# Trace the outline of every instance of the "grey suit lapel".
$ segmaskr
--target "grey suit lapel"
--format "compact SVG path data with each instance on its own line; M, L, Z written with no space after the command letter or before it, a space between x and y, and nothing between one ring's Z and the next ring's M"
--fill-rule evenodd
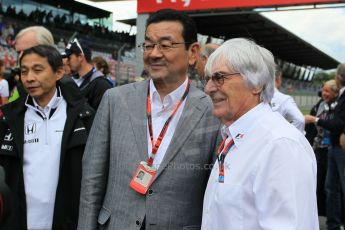
M149 81L147 80L137 84L133 84L134 90L130 90L127 94L125 102L126 102L129 110L130 118L135 139L138 149L139 156L141 161L148 159L147 148L148 148L147 144L147 127L146 108L147 90Z
M187 97L184 109L181 116L176 128L175 132L171 141L161 164L154 180L156 180L158 177L169 163L176 155L191 133L195 128L196 124L198 123L206 109L206 105L202 103L201 97L202 98L207 96L200 91L191 85L190 91Z

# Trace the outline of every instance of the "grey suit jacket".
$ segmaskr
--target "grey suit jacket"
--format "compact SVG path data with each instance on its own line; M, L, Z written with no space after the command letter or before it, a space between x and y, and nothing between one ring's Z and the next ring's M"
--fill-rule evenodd
M203 198L210 170L220 124L212 115L212 104L210 98L199 90L191 86L184 109L171 142L154 180L146 196L141 195L130 188L129 183L140 162L148 159L147 146L147 130L146 103L148 80L143 82L135 83L112 89L106 92L99 107L90 133L83 160L83 172L78 229L83 230L107 229L131 230L140 228L145 217L146 230L191 229L200 229L202 213Z

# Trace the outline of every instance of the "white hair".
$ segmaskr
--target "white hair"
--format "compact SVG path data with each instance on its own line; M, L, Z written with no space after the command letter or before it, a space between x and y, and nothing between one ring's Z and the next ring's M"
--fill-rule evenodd
M49 45L54 46L54 40L53 36L49 30L42 26L31 26L26 28L25 28L20 31L19 32L16 37L15 39L17 42L18 38L19 38L30 32L31 32L35 33L37 40L38 44L43 45Z
M269 103L273 97L274 91L275 67L274 57L270 51L258 45L253 41L242 38L236 38L225 41L217 50L211 54L205 67L205 73L210 76L212 72L212 67L216 64L225 64L229 69L241 74L248 87L262 89L260 96L260 101L262 102Z

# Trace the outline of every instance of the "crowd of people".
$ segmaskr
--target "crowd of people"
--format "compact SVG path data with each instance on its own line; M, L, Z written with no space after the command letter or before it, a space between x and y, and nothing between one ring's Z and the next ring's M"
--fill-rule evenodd
M103 38L112 39L117 41L124 42L134 43L135 39L135 35L131 35L125 32L119 32L113 31L106 27L101 25L90 25L87 23L82 23L79 18L74 19L73 14L69 15L52 12L51 10L48 12L42 9L38 8L31 11L29 15L26 14L22 8L19 12L14 6L9 5L6 10L3 10L0 3L0 15L2 14L7 17L18 19L24 21L30 21L36 24L59 29L69 30L72 28L79 33L86 36L93 36ZM16 27L15 23L13 26Z
M6 94L2 95L2 67L0 61L0 92L2 105L0 110L0 229L8 230L37 229L67 230L126 229L200 229L204 230L269 229L319 230L318 215L327 215L328 230L339 229L343 222L342 209L344 205L345 136L345 64L339 64L335 80L326 82L323 87L321 100L313 109L312 115L303 116L291 97L280 92L281 71L270 51L250 40L242 38L231 39L221 44L199 45L195 21L182 12L164 8L151 14L147 20L145 30L145 40L140 46L143 52L144 72L149 77L142 81L117 87L113 78L109 77L109 66L100 56L92 58L89 46L76 38L69 42L61 54L56 48L51 32L42 26L24 28L16 36L14 45L19 58L20 76L16 86L19 96L15 101L6 104ZM203 90L198 89L187 76L192 67L198 73ZM304 134L305 126L308 131L307 139Z

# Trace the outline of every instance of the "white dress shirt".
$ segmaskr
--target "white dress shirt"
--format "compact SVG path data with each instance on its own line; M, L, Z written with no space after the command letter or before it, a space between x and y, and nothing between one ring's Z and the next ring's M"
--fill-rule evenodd
M278 112L289 122L293 125L303 133L304 133L305 122L304 117L302 113L297 106L294 100L291 96L282 93L277 89L275 89L274 95L271 101L271 106L273 111Z
M187 77L183 84L181 85L175 90L169 94L164 97L162 102L158 92L154 85L152 80L150 80L150 89L151 107L153 134L154 144L159 135L166 121L169 117L173 111L175 107L182 97L186 89L188 83L188 79ZM168 128L163 139L154 159L153 165L157 170L163 159L171 141L176 129L177 125L182 113L188 94L186 98L181 104L170 123ZM148 145L148 156L150 156L152 148L151 140L150 137L149 130L147 127Z
M231 126L224 128L223 132L234 138L235 145L231 148L226 157L224 165L225 171L224 183L218 183L219 168L217 159L214 165L208 183L204 199L202 230L259 230L263 229L276 230L314 230L319 229L316 199L316 160L312 149L305 137L288 123L282 116L273 112L268 104L261 103L234 122Z

